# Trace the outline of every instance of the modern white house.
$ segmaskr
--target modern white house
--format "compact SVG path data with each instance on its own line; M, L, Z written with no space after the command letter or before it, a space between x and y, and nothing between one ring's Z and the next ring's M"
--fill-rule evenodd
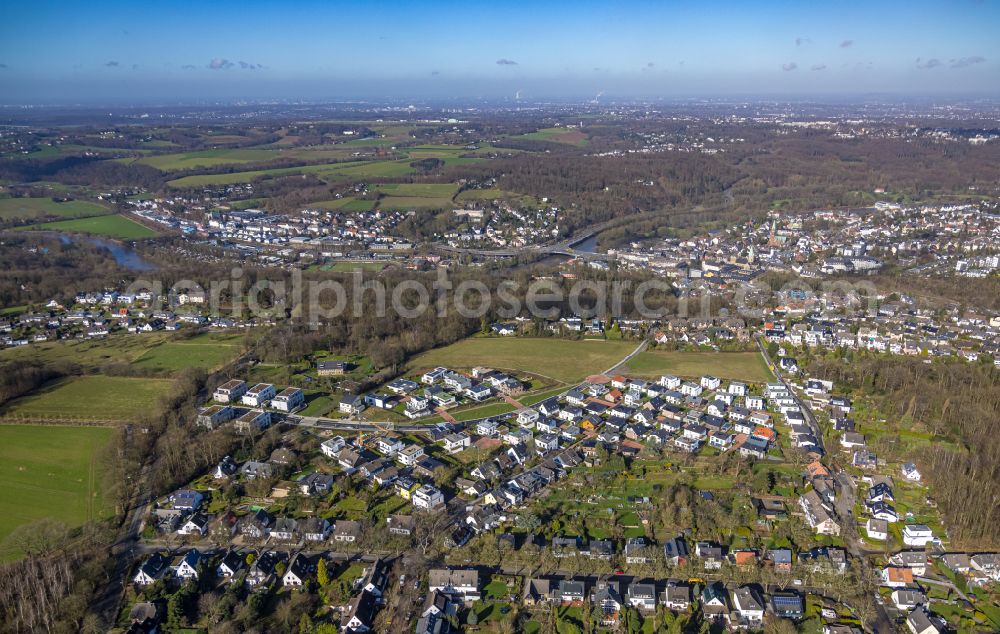
M886 521L873 518L870 518L867 522L865 527L868 538L873 540L884 541L888 538L888 524Z
M444 504L444 497L441 491L432 485L424 484L412 493L412 503L415 508L426 509L432 509Z
M321 452L326 456L330 458L336 458L338 453L345 447L346 443L345 439L341 436L335 436L323 442L320 446Z
M253 407L261 407L276 396L276 391L274 386L271 384L258 383L244 393L241 398L241 402L245 405Z
M908 480L916 482L920 481L922 476L914 463L905 463L901 469L902 475Z
M305 405L305 400L304 393L302 389L289 387L276 395L271 401L271 407L280 411L287 412L292 412Z
M213 394L213 400L219 403L233 403L239 400L247 390L247 385L245 381L239 380L230 380L217 388Z
M912 546L923 547L935 540L933 533L929 527L925 525L914 524L905 526L902 532L903 543L908 546Z

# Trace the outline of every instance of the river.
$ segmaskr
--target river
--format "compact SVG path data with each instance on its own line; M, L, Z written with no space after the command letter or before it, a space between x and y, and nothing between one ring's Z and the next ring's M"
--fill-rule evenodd
M82 240L88 244L106 249L119 265L134 271L150 271L156 268L153 264L144 259L134 248L125 244L97 237L63 234L59 234L59 240L65 244L77 242Z

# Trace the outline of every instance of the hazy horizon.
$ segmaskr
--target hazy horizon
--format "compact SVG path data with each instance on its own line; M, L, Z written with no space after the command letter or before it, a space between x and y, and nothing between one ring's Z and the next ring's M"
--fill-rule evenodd
M635 3L610 5L594 2L510 3L500 8L456 2L298 3L286 6L267 2L177 2L166 5L139 5L116 0L96 3L40 2L9 6L0 31L0 100L8 104L138 104L257 100L435 99L536 99L736 97L746 95L792 96L803 99L872 94L908 96L995 96L1000 94L1000 3L989 1L847 3L827 6L790 2Z

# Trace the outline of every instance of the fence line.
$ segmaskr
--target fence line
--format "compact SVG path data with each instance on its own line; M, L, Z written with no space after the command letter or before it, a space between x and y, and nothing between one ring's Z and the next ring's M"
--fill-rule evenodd
M112 419L100 417L92 417L77 415L35 413L31 414L15 413L0 414L0 425L63 425L109 427L115 427L130 424L130 421Z

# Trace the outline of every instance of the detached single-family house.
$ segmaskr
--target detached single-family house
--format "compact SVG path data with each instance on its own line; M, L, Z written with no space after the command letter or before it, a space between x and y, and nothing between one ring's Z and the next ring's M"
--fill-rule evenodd
M428 573L429 592L440 592L457 598L464 602L473 602L480 599L479 584L479 572L474 569L431 569Z
M654 583L633 583L629 585L626 595L628 604L644 612L654 612L656 609L656 588Z
M905 526L902 532L903 543L908 546L924 547L929 543L936 541L932 531L927 525L917 524L911 524Z
M685 611L690 607L691 594L691 590L689 586L669 581L663 593L661 601L666 608L675 611Z
M344 413L351 415L359 414L366 409L366 405L362 396L354 394L345 393L341 398L339 404L339 410Z
M137 585L144 586L153 584L162 577L164 573L168 568L169 561L164 554L157 552L149 556L139 567L136 573L133 577L133 582Z

